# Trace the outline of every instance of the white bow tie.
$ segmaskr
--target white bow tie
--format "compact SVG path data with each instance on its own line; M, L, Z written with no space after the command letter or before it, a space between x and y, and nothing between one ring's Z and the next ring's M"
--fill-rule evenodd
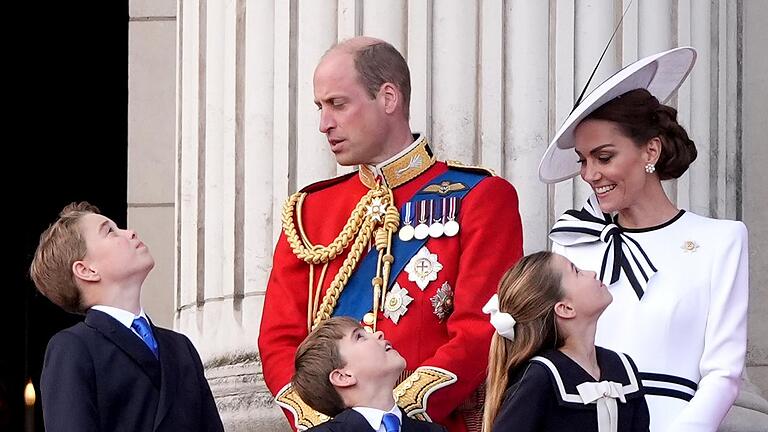
M619 399L622 403L626 403L626 401L622 384L610 381L603 381L599 382L584 382L576 387L579 394L584 404L596 403L597 407L598 432L616 432L618 425L618 408L616 399Z

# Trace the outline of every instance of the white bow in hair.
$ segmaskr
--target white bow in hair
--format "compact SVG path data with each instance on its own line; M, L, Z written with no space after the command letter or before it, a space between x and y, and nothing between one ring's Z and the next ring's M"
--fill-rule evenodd
M618 410L616 398L625 403L626 401L622 384L610 381L603 381L599 382L584 382L576 387L579 394L584 404L597 403L598 432L616 432L618 425Z
M482 309L482 312L486 314L490 314L490 321L498 334L510 340L514 340L514 327L516 323L515 319L508 313L499 311L499 304L498 295L494 294Z

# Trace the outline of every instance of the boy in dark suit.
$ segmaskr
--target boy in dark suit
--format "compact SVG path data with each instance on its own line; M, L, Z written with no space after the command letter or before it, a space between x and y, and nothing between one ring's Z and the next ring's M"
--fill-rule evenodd
M41 380L43 414L47 431L223 431L223 427L197 352L186 336L152 325L140 305L141 286L154 265L153 257L134 231L119 229L113 221L101 215L96 207L84 202L70 204L62 210L59 219L42 234L30 270L31 277L41 293L68 312L86 314L85 321L56 334L48 343Z
M405 366L405 361L383 336L382 332L369 333L358 322L348 317L334 317L324 322L311 332L298 348L295 358L295 372L291 384L300 397L313 409L333 418L312 428L308 432L374 431L379 432L430 432L445 431L444 427L432 423L408 418L395 403L393 390Z

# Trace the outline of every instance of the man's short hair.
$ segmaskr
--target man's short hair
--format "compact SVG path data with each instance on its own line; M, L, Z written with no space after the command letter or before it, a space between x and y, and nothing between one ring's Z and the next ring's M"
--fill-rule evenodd
M347 365L340 356L338 347L339 341L348 335L350 331L361 327L360 323L350 317L332 317L316 327L298 347L295 357L295 370L291 384L302 400L316 410L333 418L347 408L342 398L330 381L330 375L333 370L341 368Z
M81 293L72 270L73 263L84 258L87 251L86 244L79 226L80 219L87 214L99 214L99 208L86 202L73 203L65 206L59 215L59 219L52 224L42 233L30 267L30 276L39 291L55 304L70 313L84 314L86 309L82 303Z
M397 49L387 42L380 41L361 47L353 52L354 64L359 75L361 84L366 88L371 98L375 98L384 83L393 83L400 91L403 98L403 111L406 119L409 119L409 113L411 90L410 74L408 66L404 58Z

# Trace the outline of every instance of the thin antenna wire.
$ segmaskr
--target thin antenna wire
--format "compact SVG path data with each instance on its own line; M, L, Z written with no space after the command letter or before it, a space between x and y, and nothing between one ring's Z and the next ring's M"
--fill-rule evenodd
M618 30L622 26L623 20L631 5L633 0L630 0L620 20L614 30L607 44L591 74L575 103L571 111L571 114L581 102L594 76L606 53Z

